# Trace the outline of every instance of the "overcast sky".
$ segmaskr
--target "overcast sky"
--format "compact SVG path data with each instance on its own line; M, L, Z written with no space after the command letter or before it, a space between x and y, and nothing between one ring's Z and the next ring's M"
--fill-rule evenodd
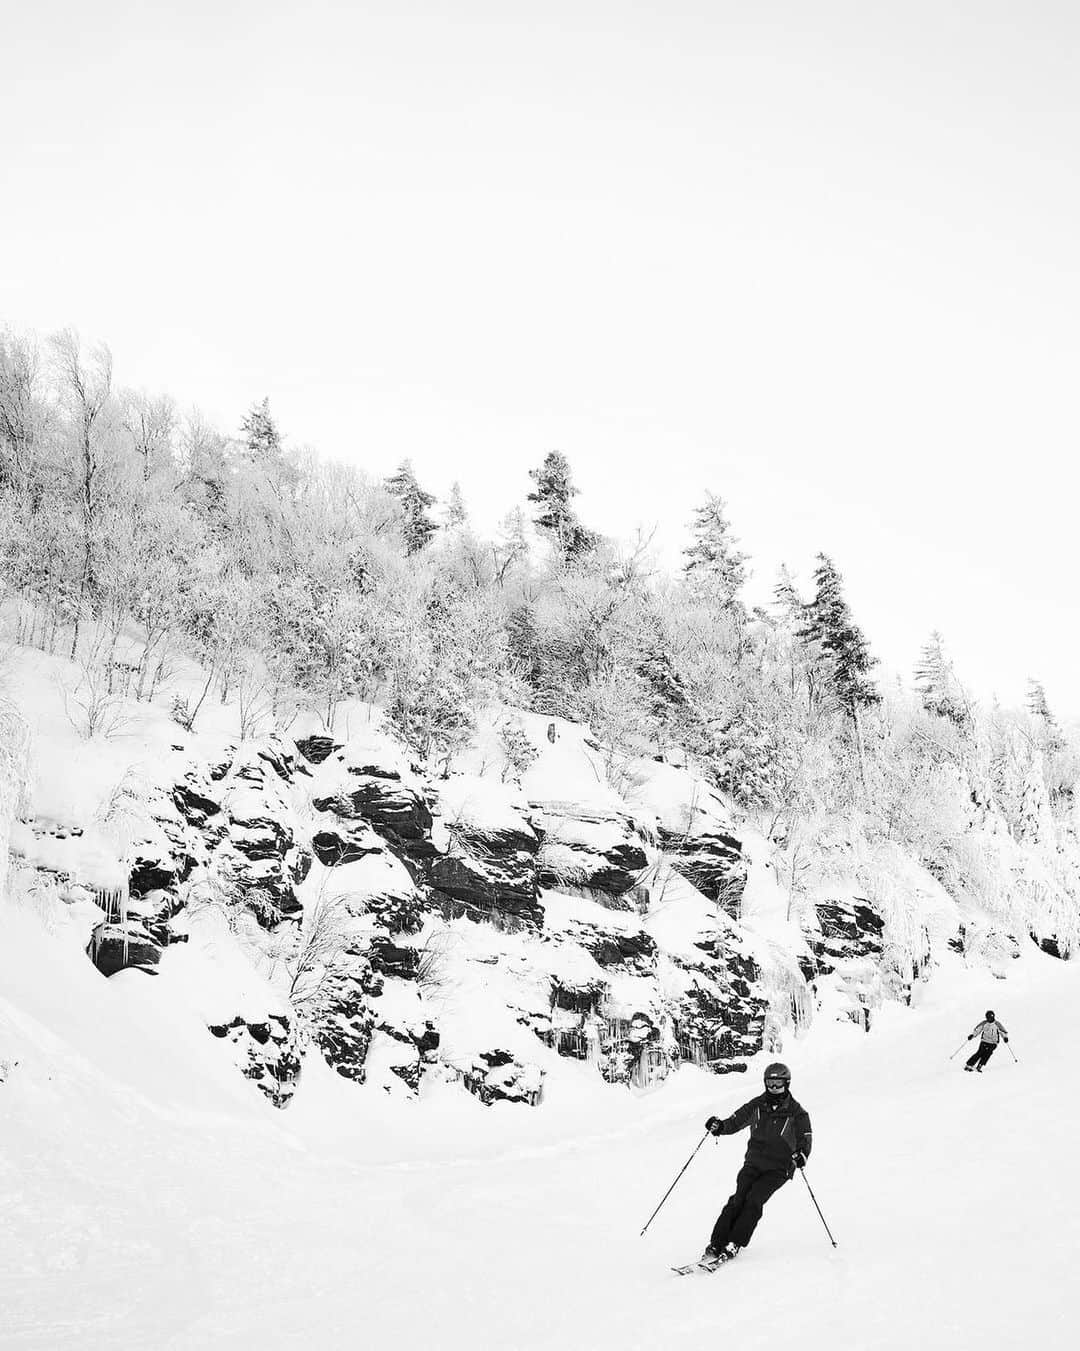
M527 470L557 447L572 461L585 522L609 534L657 527L657 547L674 564L689 515L706 488L722 495L755 569L751 599L764 599L783 560L807 580L818 549L834 556L876 653L907 675L930 629L942 630L964 680L1015 704L1033 673L1062 712L1079 715L1077 361L1080 338L1080 6L1013 0L636 3L328 3L324 0L43 0L3 5L0 177L0 323L44 333L67 324L112 346L119 381L197 403L227 431L265 394L287 436L383 476L405 455L436 493L457 477L478 520L496 521L528 491Z

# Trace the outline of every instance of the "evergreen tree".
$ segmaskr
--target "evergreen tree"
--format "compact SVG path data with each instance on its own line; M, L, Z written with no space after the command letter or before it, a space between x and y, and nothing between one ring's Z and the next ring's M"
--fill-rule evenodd
M1027 708L1032 715L1048 724L1054 724L1055 720L1049 707L1045 691L1042 683L1030 677L1027 683Z
M386 480L386 489L399 500L403 514L403 536L407 552L411 555L423 549L437 529L428 514L428 509L435 503L435 498L420 487L410 461L406 459L399 466L394 475Z
M264 398L261 403L252 405L241 425L243 441L249 455L254 461L267 462L280 459L282 451L282 443L280 433L271 414L268 399Z
M527 496L527 500L537 504L536 525L554 536L566 558L577 557L595 547L598 537L579 522L572 506L572 499L579 491L572 483L569 462L561 452L553 451L548 453L541 468L528 471L536 486Z
M921 652L919 661L915 669L915 687L927 712L948 719L958 727L963 727L969 722L969 712L966 697L955 677L951 663L945 653L942 635L935 630Z
M793 575L786 564L782 564L773 591L773 602L779 613L781 622L794 623L803 621L806 605L798 591Z
M723 499L710 492L704 504L696 509L691 527L693 542L685 551L684 573L695 589L717 595L727 607L735 604L738 594L748 577L746 565L749 556L739 551L728 520Z
M806 608L806 624L799 632L799 636L816 647L826 661L829 680L840 707L856 722L859 708L877 704L880 698L867 674L877 659L871 656L866 639L854 621L844 596L842 579L834 564L826 555L818 553L818 566L814 572L815 595Z
M1041 682L1029 677L1027 684L1027 709L1040 725L1045 737L1045 749L1052 754L1064 749L1065 743L1056 719L1049 706L1045 690Z

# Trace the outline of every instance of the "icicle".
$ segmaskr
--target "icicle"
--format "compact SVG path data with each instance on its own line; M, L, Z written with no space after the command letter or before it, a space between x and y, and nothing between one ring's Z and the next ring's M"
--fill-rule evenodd
M120 926L122 934L122 961L126 965L128 958L129 937L128 926L128 909L129 893L128 888L126 884L108 888L94 887L95 901L104 912L106 917L106 922Z

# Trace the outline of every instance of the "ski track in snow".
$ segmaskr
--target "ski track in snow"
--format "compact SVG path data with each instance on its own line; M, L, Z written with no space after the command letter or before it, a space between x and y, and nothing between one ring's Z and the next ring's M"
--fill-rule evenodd
M1080 1187L1073 1164L1077 1091L1071 1080L1076 969L1031 951L1002 982L948 959L915 1009L886 1008L870 1037L847 1025L822 1025L786 1050L798 1096L812 1113L816 1141L808 1175L840 1247L834 1252L799 1178L772 1199L753 1245L731 1265L708 1277L679 1279L668 1268L698 1256L741 1160L746 1136L706 1143L643 1239L638 1231L702 1135L705 1115L730 1110L759 1089L759 1073L713 1078L691 1073L631 1102L623 1090L539 1108L463 1109L444 1100L400 1105L400 1116L365 1117L365 1094L347 1120L271 1110L255 1100L194 1102L190 1112L134 1062L123 1087L88 1066L86 1046L68 1050L59 1015L37 1040L42 1050L0 1084L0 1347L64 1351L214 1351L218 1348L518 1348L523 1351L728 1347L810 1351L1017 1347L1035 1340L1043 1351L1070 1346L1071 1290L1080 1238ZM983 1076L966 1075L953 1051L988 1005L1002 1013L1020 1064L1002 1046ZM194 1076L192 1093L216 1091L218 1080Z

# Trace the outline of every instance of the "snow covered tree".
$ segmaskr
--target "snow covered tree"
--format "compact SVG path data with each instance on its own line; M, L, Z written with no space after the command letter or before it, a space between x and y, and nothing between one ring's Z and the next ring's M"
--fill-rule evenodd
M447 530L466 525L468 521L468 514L461 488L459 482L454 481L451 485L443 513L444 525Z
M942 635L935 630L922 650L915 672L915 687L920 696L924 708L933 715L946 718L960 728L966 726L971 718L967 699L955 676L952 664L945 652Z
M773 591L773 604L779 615L781 621L795 626L796 621L801 625L807 605L800 594L794 577L786 564L782 564Z
M399 609L389 625L387 648L390 664L386 718L415 753L440 761L446 774L455 753L468 743L475 730L478 711L494 699L506 659L505 632L483 594L452 595L440 588L399 597Z
M71 657L76 653L81 626L93 601L96 584L95 569L95 546L104 491L104 470L107 453L107 413L112 401L112 357L106 346L97 347L88 362L83 359L79 337L71 330L64 330L52 338L56 369L69 417L69 431L76 460L82 537L82 562L72 632Z
M177 420L175 404L168 396L150 397L144 394L128 392L123 399L123 424L140 464L140 474L144 483L148 483L155 473L172 462L171 446Z
M520 718L509 717L502 720L497 727L499 749L503 760L503 765L500 776L502 782L518 783L538 757L539 753L528 734Z
M1027 706L1035 722L1042 759L1043 777L1052 807L1070 808L1075 799L1080 773L1080 749L1071 745L1050 708L1044 688L1040 682L1029 678Z
M1047 740L1056 751L1063 744L1060 730L1048 702L1044 687L1040 681L1029 678L1027 685L1027 708L1042 730Z
M860 709L879 703L879 696L867 674L877 661L870 653L868 643L853 618L844 595L842 579L832 560L823 554L817 554L818 564L814 574L815 595L805 608L806 622L798 635L819 653L825 664L830 685L840 708L856 722Z
M40 361L36 345L0 331L0 482L25 483L32 470L35 454L47 414L40 396Z
M411 463L407 458L398 467L394 474L386 480L385 487L399 502L403 516L402 531L407 554L415 554L424 548L436 530L436 526L428 514L428 509L435 503L435 498L420 487Z
M527 495L527 500L536 504L535 524L555 539L562 554L569 559L577 558L596 546L599 538L580 523L572 506L572 499L579 491L572 483L570 466L566 456L556 450L547 454L541 467L528 472L535 485L534 490Z
M270 411L268 398L264 398L261 403L253 404L241 423L242 440L248 455L253 461L266 464L279 460L282 454L282 442L280 433Z
M693 541L685 551L684 574L695 590L716 596L723 605L733 606L748 576L747 565L748 556L739 550L728 520L723 499L709 492L703 505L695 509L691 530Z

